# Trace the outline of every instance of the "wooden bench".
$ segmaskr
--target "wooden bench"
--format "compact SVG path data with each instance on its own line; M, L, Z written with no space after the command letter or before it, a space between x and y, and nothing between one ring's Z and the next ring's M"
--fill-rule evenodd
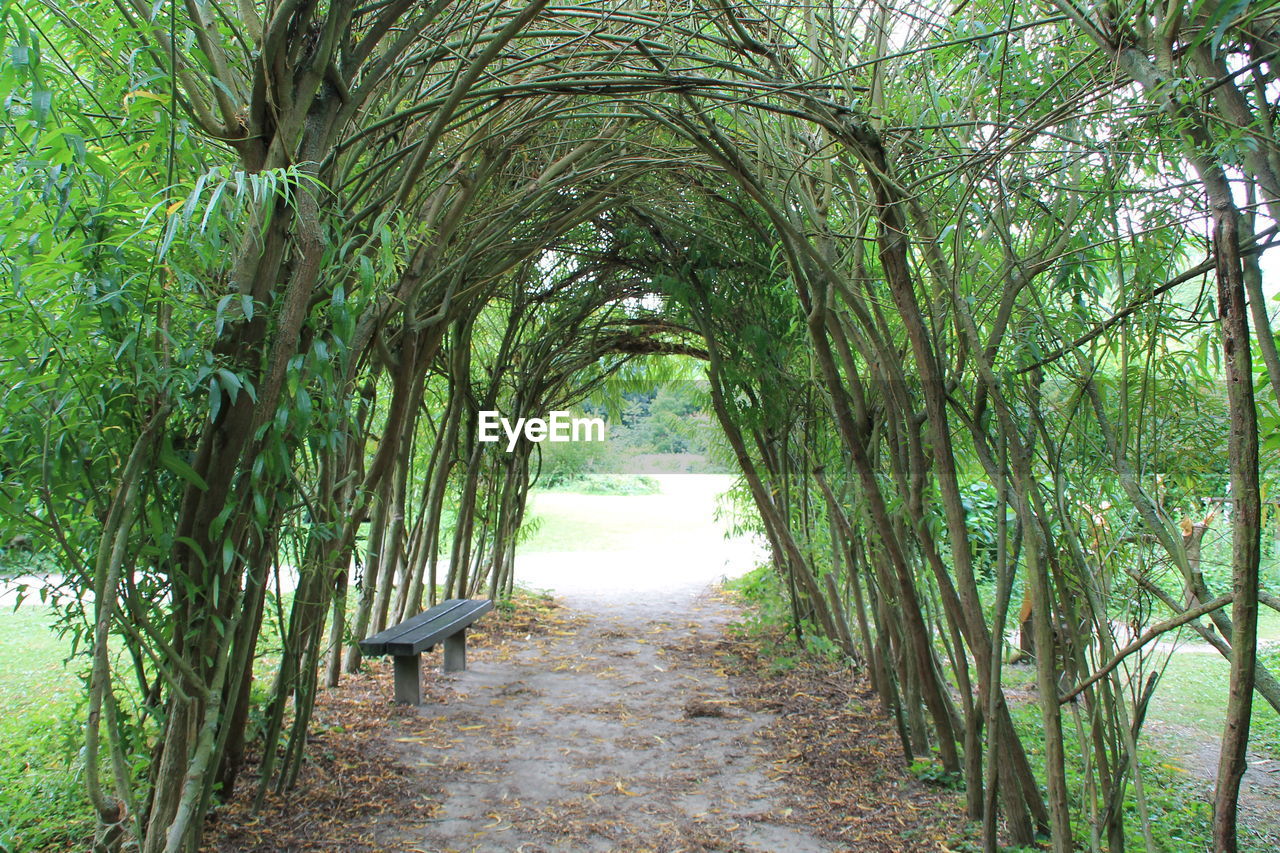
M441 603L401 623L361 641L359 647L364 656L392 655L394 665L394 701L416 705L421 703L420 678L420 661L422 652L429 651L438 643L444 643L444 672L464 671L466 667L465 633L468 627L494 606L492 600L453 599Z

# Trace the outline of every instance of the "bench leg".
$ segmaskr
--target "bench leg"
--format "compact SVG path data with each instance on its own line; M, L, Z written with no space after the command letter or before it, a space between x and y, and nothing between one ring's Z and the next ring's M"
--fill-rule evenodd
M414 705L421 704L420 679L420 655L393 656L394 672L394 694L396 702Z
M466 628L444 639L444 658L443 671L447 673L466 670L466 647L465 642Z

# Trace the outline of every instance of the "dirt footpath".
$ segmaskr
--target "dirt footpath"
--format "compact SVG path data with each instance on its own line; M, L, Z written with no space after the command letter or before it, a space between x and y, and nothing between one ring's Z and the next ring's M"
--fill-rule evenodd
M386 845L426 851L695 850L823 851L837 849L799 828L782 824L791 814L757 734L774 716L742 708L727 677L706 657L687 654L691 643L713 642L735 611L705 594L688 589L633 596L579 594L568 598L578 624L490 653L478 653L467 672L449 678L446 688L409 723L418 733L397 738L402 760L442 791L439 811L424 828L379 827Z
M1280 763L1251 751L1248 757L1248 766L1241 785L1238 807L1239 832L1242 850L1280 850ZM1166 751L1174 764L1196 779L1206 803L1212 803L1220 750L1219 743L1188 727L1151 720L1145 726L1144 737L1150 737L1160 749Z

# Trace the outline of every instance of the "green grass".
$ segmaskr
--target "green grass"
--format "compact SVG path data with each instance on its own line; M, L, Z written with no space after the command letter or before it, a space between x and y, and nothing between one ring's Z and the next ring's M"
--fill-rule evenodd
M554 493L533 497L533 522L524 533L519 545L519 553L553 552L582 550L589 551L605 551L613 549L619 542L637 534L636 526L624 511L604 516L562 505L547 510ZM610 496L610 500L628 500L621 496L614 498Z
M580 486L551 490L537 490L531 496L529 519L518 548L520 554L545 552L642 550L653 545L656 537L666 544L704 541L708 525L720 527L711 517L716 495L728 488L733 479L725 475L697 475L680 478L683 484L678 489L663 491L661 478L621 478L640 482L641 493L605 493L586 491Z
M1184 644L1181 651L1173 655L1153 699L1149 714L1152 719L1190 730L1209 742L1221 738L1229 678L1229 663L1221 655L1198 639ZM1252 749L1267 757L1280 759L1280 715L1260 696L1255 696L1250 740ZM1260 660L1274 672L1280 672L1280 613L1263 607L1259 620Z
M56 614L52 607L26 604L16 611L10 606L0 610L0 706L6 710L0 717L0 853L81 849L94 828L91 808L85 793L80 748L82 744L84 719L83 684L77 669L88 664L83 655L65 664L71 641L51 630ZM275 622L276 605L272 600L263 630L264 651L255 661L255 725L278 669L279 632ZM293 594L287 592L280 605L287 617ZM128 666L122 657L117 666ZM126 669L124 688L129 686Z
M1152 699L1139 748L1143 757L1144 779L1157 849L1180 852L1207 849L1211 818L1205 792L1213 782L1189 772L1193 754L1201 744L1215 748L1221 736L1229 677L1228 661L1197 638L1182 645L1183 650L1173 654ZM1260 697L1255 698L1250 748L1265 756L1280 757L1280 716ZM1042 763L1043 733L1039 708L1034 702L1019 702L1013 706L1015 721L1037 773ZM1084 829L1080 798L1083 784L1074 724L1069 716L1063 716L1069 762L1068 783L1073 795L1072 812ZM1035 674L1031 667L1005 667L1003 680L1008 687L1034 690ZM1280 614L1268 610L1260 617L1260 644L1275 646L1280 634ZM1142 843L1131 785L1127 800L1126 830L1134 849L1141 849ZM1241 850L1261 852L1273 850L1269 841L1254 839L1255 829L1241 822ZM1280 667L1280 651L1267 654L1269 666ZM1271 829L1258 827L1259 836Z
M1166 761L1161 751L1139 744L1139 752L1142 762L1144 788L1155 850L1182 853L1207 849L1210 835L1211 817L1208 801L1198 787L1190 784L1184 771ZM1085 788L1083 769L1076 728L1070 714L1063 717L1069 799L1076 837L1081 849L1089 849L1090 809L1084 798ZM1039 778L1043 779L1044 755L1043 725L1039 705L1024 702L1011 705L1012 717L1033 769ZM1130 783L1125 796L1125 831L1128 849L1138 850L1144 847L1134 787ZM1265 848L1250 847L1243 838L1242 850L1263 853Z
M51 629L54 618L53 608L36 605L25 605L16 611L8 606L0 611L0 700L6 712L0 719L0 727L17 716L44 716L54 709L67 707L79 693L79 682L73 671L64 666L68 644Z
M6 710L0 717L0 831L0 851L70 849L93 830L77 754L82 728L77 712L81 694L80 683L73 669L64 665L69 645L49 629L55 615L50 607L29 605L15 611L8 607L0 612L0 706Z
M1153 719L1192 730L1209 742L1221 738L1229 679L1229 663L1217 653L1187 653L1174 654L1153 699L1150 714ZM1250 742L1251 748L1266 757L1280 758L1280 716L1261 696L1255 696ZM1280 656L1272 654L1267 662L1274 671L1280 663Z
M1227 661L1215 652L1185 651L1173 654L1154 695L1138 749L1143 757L1144 781L1157 849L1177 852L1207 849L1211 819L1205 792L1212 784L1211 778L1199 778L1190 771L1194 752L1202 743L1215 747L1221 736L1229 674ZM1255 699L1251 747L1259 753L1274 757L1280 755L1280 718L1261 697ZM1038 773L1042 765L1043 733L1039 707L1034 701L1016 702L1012 708L1018 730ZM1064 734L1067 740L1068 784L1072 792L1072 812L1081 828L1087 831L1080 800L1083 780L1073 720L1064 714ZM1004 667L1004 683L1013 689L1034 690L1035 673L1032 667ZM1143 847L1131 785L1126 800L1126 831L1135 850ZM1252 828L1241 822L1241 850L1260 852L1272 850L1268 843L1251 840ZM1272 661L1280 665L1280 654Z

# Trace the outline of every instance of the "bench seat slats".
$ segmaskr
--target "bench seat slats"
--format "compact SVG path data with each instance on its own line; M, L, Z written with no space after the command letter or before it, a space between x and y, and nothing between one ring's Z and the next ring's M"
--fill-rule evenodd
M453 599L441 603L361 641L359 645L362 653L369 656L375 656L388 654L385 647L389 643L397 640L408 633L433 620L463 607L469 603L469 599Z
M438 644L446 638L464 629L494 607L491 600L454 599L444 602L397 625L364 640L359 644L363 654L371 656L384 655L415 655Z
M436 645L446 638L466 628L482 615L492 609L492 601L472 601L466 606L451 611L424 624L417 630L404 634L398 640L387 643L387 653L394 655L417 654Z

